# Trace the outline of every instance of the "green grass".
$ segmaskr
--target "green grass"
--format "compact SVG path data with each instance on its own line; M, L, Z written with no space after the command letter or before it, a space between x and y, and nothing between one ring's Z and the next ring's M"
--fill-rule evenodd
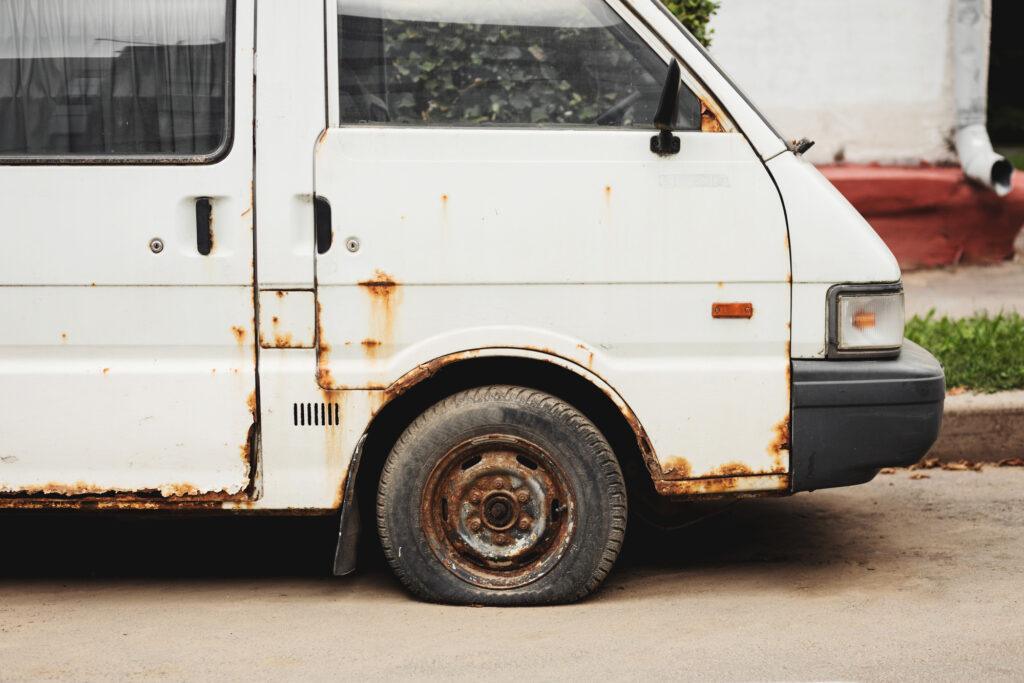
M923 319L916 315L906 323L906 336L930 351L945 367L947 389L964 387L977 392L990 393L1003 390L1024 389L1024 319L1016 313L984 314L962 319L935 318L933 309Z
M1024 169L1024 153L1007 154L1006 157L1013 165L1015 169L1019 170Z

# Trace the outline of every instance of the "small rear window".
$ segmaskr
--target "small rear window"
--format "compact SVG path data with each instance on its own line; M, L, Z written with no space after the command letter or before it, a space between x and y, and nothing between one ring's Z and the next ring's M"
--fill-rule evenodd
M0 158L61 159L101 158L179 158L199 162L225 149L230 140L230 71L231 0L0 0Z

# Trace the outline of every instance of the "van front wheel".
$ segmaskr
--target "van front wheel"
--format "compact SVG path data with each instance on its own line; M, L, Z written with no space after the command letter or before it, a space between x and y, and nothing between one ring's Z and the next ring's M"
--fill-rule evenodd
M572 406L546 393L521 387L489 386L457 393L428 409L405 430L386 461L380 481L377 503L377 522L384 553L397 576L414 594L432 601L501 605L542 604L578 600L592 591L608 573L621 547L626 524L626 498L622 472L606 440L590 421Z

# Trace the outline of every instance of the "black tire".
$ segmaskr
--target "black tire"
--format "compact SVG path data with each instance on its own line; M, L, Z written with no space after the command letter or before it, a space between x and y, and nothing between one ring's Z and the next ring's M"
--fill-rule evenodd
M383 468L377 498L377 522L384 555L397 576L413 594L430 601L467 604L522 605L568 602L583 598L600 584L617 558L628 521L623 475L607 440L585 416L564 401L540 391L515 386L489 386L464 391L440 401L417 418L398 439Z

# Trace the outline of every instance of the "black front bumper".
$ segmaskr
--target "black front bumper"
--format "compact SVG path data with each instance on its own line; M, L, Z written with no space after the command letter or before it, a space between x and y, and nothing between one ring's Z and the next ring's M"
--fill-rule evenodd
M911 465L922 458L937 438L941 424L945 387L943 369L937 360L920 346L905 340L900 356L892 360L793 360L792 365L791 483L793 492L857 484L869 481L884 467Z

